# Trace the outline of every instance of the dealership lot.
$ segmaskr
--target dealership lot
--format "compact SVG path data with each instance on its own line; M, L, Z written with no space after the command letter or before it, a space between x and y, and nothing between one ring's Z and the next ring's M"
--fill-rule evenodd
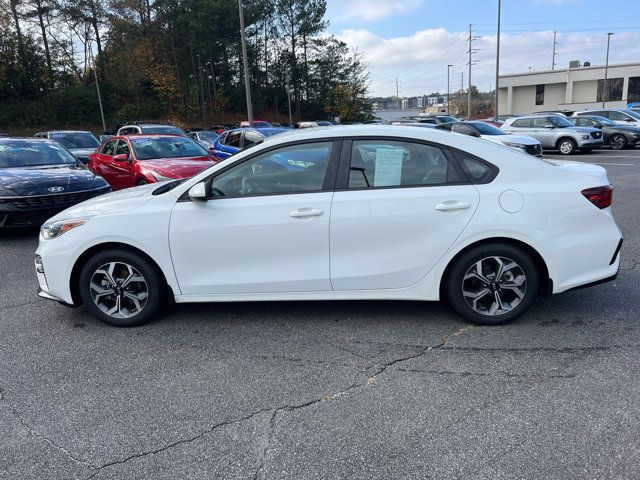
M107 327L81 309L73 310L37 298L33 259L37 241L34 231L0 233L0 478L385 478L465 477L470 478L635 478L640 460L640 331L638 324L640 201L640 150L615 152L606 150L571 157L545 156L603 164L615 186L614 214L626 237L618 281L541 300L526 317L505 327L477 327L460 322L444 304L410 302L291 302L176 306L148 326L126 330Z

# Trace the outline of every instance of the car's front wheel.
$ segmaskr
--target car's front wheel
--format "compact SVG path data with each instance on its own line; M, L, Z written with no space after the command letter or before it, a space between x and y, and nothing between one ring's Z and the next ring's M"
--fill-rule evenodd
M560 140L557 145L557 148L561 154L565 155L569 155L573 154L576 150L577 146L575 141L571 139L566 138Z
M103 321L111 325L121 327L129 327L141 325L152 319L162 303L166 287L156 266L146 259L127 250L119 249L109 249L100 252L88 260L81 270L79 277L79 291L86 308Z
M616 150L621 150L626 148L627 146L627 141L624 135L617 134L610 137L609 141L609 145L611 149Z
M539 289L540 276L535 263L529 255L519 248L508 244L495 243L478 246L462 254L451 267L446 278L445 293L451 307L464 318L470 322L485 325L497 325L507 323L519 317L529 309L536 297Z

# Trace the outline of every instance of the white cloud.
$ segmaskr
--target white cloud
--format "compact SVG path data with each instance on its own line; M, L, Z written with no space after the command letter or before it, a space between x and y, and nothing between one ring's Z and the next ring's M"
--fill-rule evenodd
M337 36L351 47L360 51L368 62L371 75L371 95L396 95L396 75L400 83L400 96L427 94L436 91L447 92L447 64L452 64L450 84L452 92L460 88L462 71L464 78L464 84L467 89L468 32L449 32L443 29L432 29L419 31L410 36L390 38L383 38L365 29L352 29L343 31ZM543 31L501 36L501 74L524 72L528 70L546 70L551 68L553 44L553 31ZM606 34L558 34L556 67L565 68L570 60L590 61L595 65L604 63L606 48ZM495 57L496 35L484 35L473 41L474 50L473 61L478 63L472 66L472 83L484 91L495 85ZM640 62L640 53L636 47L640 42L640 32L619 32L611 40L610 63Z
M328 0L328 9L330 21L334 24L338 24L347 21L353 21L370 22L379 20L394 15L399 15L407 13L417 8L423 4L424 0Z

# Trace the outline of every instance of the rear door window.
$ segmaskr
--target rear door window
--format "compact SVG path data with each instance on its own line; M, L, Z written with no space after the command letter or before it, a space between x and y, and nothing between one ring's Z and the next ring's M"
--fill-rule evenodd
M440 185L448 183L458 183L462 181L461 175L442 150L436 146L402 141L386 140L355 140L352 145L348 184L349 189Z

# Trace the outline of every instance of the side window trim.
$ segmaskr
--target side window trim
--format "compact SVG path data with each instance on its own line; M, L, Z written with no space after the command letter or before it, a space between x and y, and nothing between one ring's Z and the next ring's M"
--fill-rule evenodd
M457 158L451 152L451 147L443 144L439 144L417 139L402 137L361 136L345 138L343 142L342 148L335 186L335 191L383 190L390 189L425 188L443 186L466 185L471 184L468 176L459 163ZM448 182L436 184L407 185L349 188L349 179L353 141L387 141L406 142L420 144L431 147L438 148L442 151L450 165L454 168L459 177L464 180L460 182Z

